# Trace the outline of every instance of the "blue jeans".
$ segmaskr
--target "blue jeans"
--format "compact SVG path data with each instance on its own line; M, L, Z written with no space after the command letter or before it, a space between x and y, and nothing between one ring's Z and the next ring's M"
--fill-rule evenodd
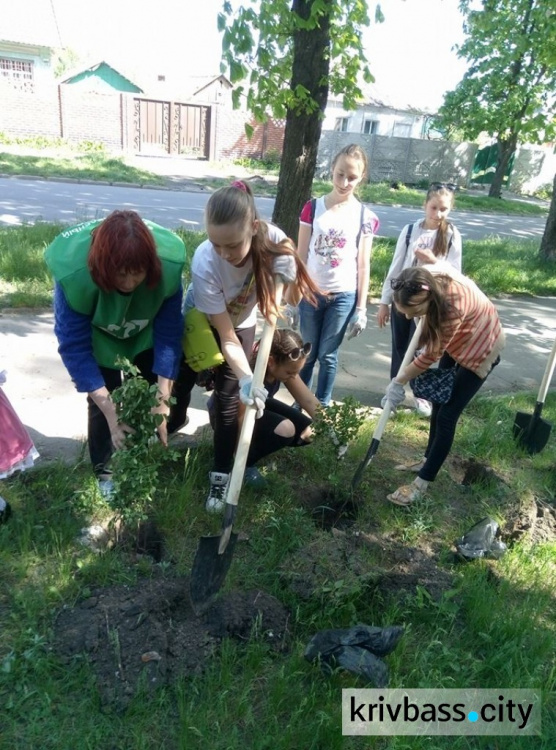
M313 306L305 300L301 300L299 305L301 334L304 342L311 342L312 349L300 374L302 381L311 389L314 365L318 359L319 369L316 393L317 398L324 407L330 404L337 369L338 357L338 350L356 306L356 291L324 295L317 295L317 308Z

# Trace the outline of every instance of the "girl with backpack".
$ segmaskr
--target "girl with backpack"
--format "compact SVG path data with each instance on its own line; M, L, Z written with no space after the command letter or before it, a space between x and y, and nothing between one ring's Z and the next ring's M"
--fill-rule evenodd
M339 347L347 330L349 338L357 336L365 329L368 320L366 315L372 241L379 224L378 218L355 197L354 191L367 174L367 157L361 146L350 144L337 153L332 162L332 191L323 197L307 202L301 212L298 240L298 255L307 266L312 281L320 288L316 308L306 299L299 302L300 330L304 341L311 343L312 349L300 374L302 381L311 389L315 363L319 363L316 397L324 408L330 404L337 368Z
M377 320L380 328L384 327L390 319L392 335L392 349L390 377L395 378L415 329L415 321L400 314L392 303L393 292L391 286L391 280L399 276L402 270L419 265L447 262L460 273L462 266L462 242L460 233L456 227L447 221L449 213L453 209L455 185L433 182L428 189L424 204L425 217L422 221L404 226L400 234L389 270L383 285ZM431 406L428 401L416 398L416 411L423 416L431 416Z

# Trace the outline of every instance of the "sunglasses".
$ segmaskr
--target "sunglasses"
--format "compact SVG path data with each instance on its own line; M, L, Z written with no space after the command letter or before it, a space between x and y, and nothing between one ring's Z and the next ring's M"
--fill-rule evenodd
M405 280L396 278L392 278L390 283L393 291L398 291L402 289L406 289L411 294L416 294L422 291L430 291L430 287L426 284L421 284L411 280Z
M436 190L445 189L451 192L455 192L457 189L457 185L454 183L432 182L429 187L429 190Z
M311 351L312 347L311 343L307 342L303 346L292 349L287 355L290 360L295 361L299 360L302 357L308 356Z

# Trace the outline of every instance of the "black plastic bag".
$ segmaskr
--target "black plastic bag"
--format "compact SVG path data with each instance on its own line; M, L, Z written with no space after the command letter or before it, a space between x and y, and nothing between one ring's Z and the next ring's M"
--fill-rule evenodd
M485 517L475 525L465 534L454 542L457 550L460 555L467 559L489 558L498 559L504 555L507 550L507 546L500 540L500 529L498 523L489 517Z
M388 670L386 665L379 657L388 655L395 648L403 633L403 628L396 626L391 626L384 628L362 625L358 625L347 629L333 629L321 631L314 635L306 648L304 655L307 660L311 662L319 660L324 673L329 673L335 668L340 666L353 673L361 675L378 688L386 687L388 683Z

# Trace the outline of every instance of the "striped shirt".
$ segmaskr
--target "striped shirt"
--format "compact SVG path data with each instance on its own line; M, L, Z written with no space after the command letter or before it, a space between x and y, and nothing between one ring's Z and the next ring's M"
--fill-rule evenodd
M488 375L493 363L505 346L505 336L496 310L493 304L472 280L460 274L452 272L450 281L447 288L446 298L452 309L447 320L442 324L440 352L435 355L427 345L413 361L418 368L425 370L440 358L441 354L445 351L461 366L472 371L483 379Z

